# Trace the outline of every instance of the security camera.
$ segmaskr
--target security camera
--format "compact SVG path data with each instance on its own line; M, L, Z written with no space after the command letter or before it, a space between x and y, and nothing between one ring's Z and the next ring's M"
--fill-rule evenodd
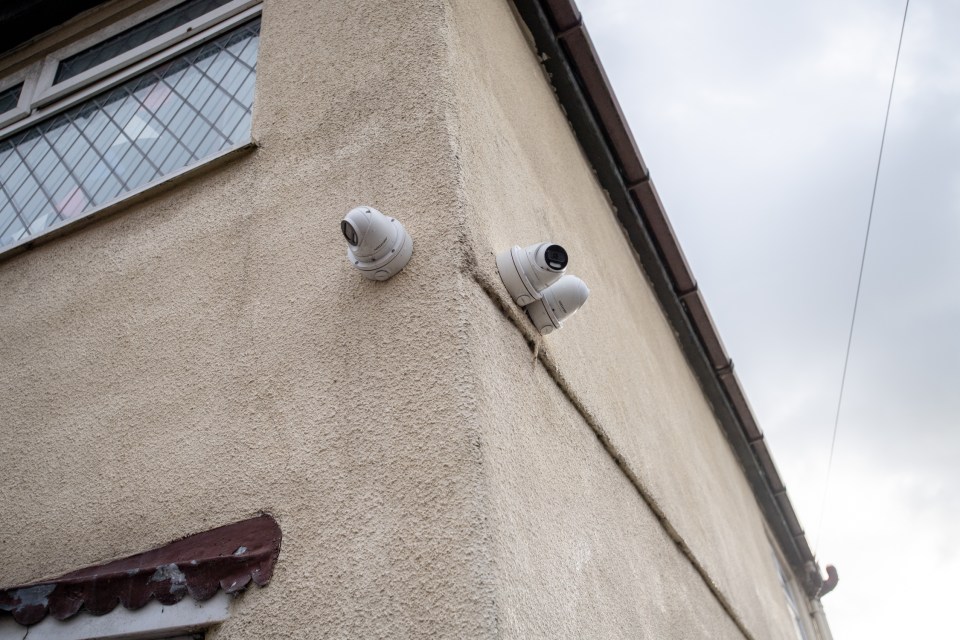
M496 261L500 276L510 295L519 306L525 306L541 298L541 292L563 276L568 262L568 255L562 246L549 242L542 242L522 249L518 245L499 254Z
M342 233L348 243L347 255L350 262L365 278L381 281L386 280L404 268L410 259L413 248L412 239L400 222L393 218L386 216L376 209L368 206L360 206L349 211L340 223Z
M545 335L561 328L563 321L573 315L586 301L589 295L589 290L585 283L575 276L565 275L556 282L542 291L542 297L527 306L526 310L531 320L540 332Z

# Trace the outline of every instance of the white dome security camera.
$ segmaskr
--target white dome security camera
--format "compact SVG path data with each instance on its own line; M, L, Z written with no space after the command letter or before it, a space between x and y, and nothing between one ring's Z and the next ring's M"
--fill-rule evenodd
M562 327L563 321L573 315L586 301L589 295L589 290L585 283L575 276L569 276L565 275L554 284L543 290L541 299L533 302L525 308L528 315L541 334L546 335Z
M360 206L349 211L340 223L341 230L348 243L347 255L350 262L365 278L381 281L386 280L404 268L410 259L413 248L412 239L400 222L369 206Z
M541 292L562 277L568 262L568 255L562 246L549 242L544 242L521 249L518 245L497 255L497 265L500 276L510 295L519 306L525 306L541 298Z

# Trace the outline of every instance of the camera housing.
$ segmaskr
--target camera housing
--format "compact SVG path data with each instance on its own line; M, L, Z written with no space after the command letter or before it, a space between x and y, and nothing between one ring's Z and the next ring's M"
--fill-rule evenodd
M387 280L404 268L412 256L413 246L412 239L402 224L394 218L387 216L371 206L359 206L348 212L340 222L341 231L348 244L347 255L349 261L365 278L380 281Z
M567 253L563 247L553 242L542 242L523 248L516 246L497 255L497 265L500 276L509 294L519 306L526 306L541 298L541 292L563 276L568 262Z
M546 335L558 329L562 328L564 320L575 314L585 303L589 295L589 289L585 283L576 276L564 275L555 283L543 290L541 298L533 302L526 307L527 314L542 335Z

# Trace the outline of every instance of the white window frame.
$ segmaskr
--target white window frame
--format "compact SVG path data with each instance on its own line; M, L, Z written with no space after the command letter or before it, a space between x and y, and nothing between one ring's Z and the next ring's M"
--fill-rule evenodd
M0 618L0 640L21 640L34 637L49 640L134 640L160 639L175 640L202 632L229 619L231 602L236 598L220 590L215 596L204 602L198 602L188 596L175 605L164 605L154 600L138 610L131 611L119 605L109 613L99 616L81 612L66 620L61 621L49 616L37 624L27 627L18 624L9 617Z
M13 135L73 107L205 42L214 39L262 14L262 0L234 0L195 19L56 85L51 84L61 60L86 49L179 4L185 0L160 0L123 18L113 20L91 34L58 48L38 61L0 73L0 90L23 83L17 107L0 115L0 139ZM184 176L220 163L240 152L257 147L249 133L245 139L211 156L167 174L70 219L0 248L1 261L39 242L44 242L136 201Z
M94 67L74 77L54 85L53 80L60 62L64 59L97 44L178 4L184 0L162 0L125 18L116 21L94 33L59 49L37 62L0 78L0 90L18 84L22 79L24 86L16 109L0 115L0 138L4 138L69 108L96 94L109 89L153 67L221 34L261 13L261 0L235 0Z
M0 130L10 124L18 121L30 115L33 94L39 72L39 68L36 64L8 74L0 78L0 92L22 83L17 105L12 109L0 114Z
M810 626L811 616L805 605L804 599L800 597L801 591L786 568L788 565L779 552L775 544L771 541L770 545L773 558L781 587L783 591L785 609L792 622L798 640L807 640L812 638Z

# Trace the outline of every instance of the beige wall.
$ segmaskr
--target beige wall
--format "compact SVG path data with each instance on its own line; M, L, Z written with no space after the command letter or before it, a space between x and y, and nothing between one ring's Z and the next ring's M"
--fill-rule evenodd
M0 585L14 584L127 554L266 509L277 517L285 537L273 584L247 594L216 638L480 637L493 635L495 616L484 522L486 507L475 424L460 399L469 374L462 366L467 321L459 306L465 279L458 271L456 182L446 106L451 90L445 76L445 12L440 2L391 3L278 0L264 3L253 133L262 146L251 154L91 227L0 263L0 464L5 480L0 486ZM402 218L415 239L415 256L406 271L386 285L364 281L347 264L338 220L357 203L372 203Z
M253 128L258 150L77 232L0 263L0 465L7 481L0 485L0 585L19 583L130 553L264 510L275 514L285 534L273 584L245 595L216 638L417 637L739 637L735 617L757 638L787 638L789 626L758 509L733 457L508 5L501 2L333 2L266 0L264 10ZM544 341L537 364L524 340L530 329L508 305L494 270L493 254L512 243L557 239L571 250L571 270L591 284L591 300L563 331ZM402 219L414 238L415 256L405 271L387 283L366 282L347 266L337 224L342 213L358 203L373 204ZM721 597L714 595L689 558L699 561ZM670 536L671 526L691 550L685 555Z
M542 629L553 620L566 620L571 599L597 588L592 571L611 580L595 597L608 599L609 616L599 606L585 607L610 626L602 633L575 633L579 637L599 637L642 627L638 619L674 619L649 592L650 583L688 602L688 624L710 624L713 599L703 580L689 578L670 563L688 563L665 536L646 531L642 523L651 516L639 493L616 490L630 478L667 520L749 633L758 638L794 638L759 509L744 477L609 206L507 4L453 2L453 43L465 200L479 282L485 283L499 304L509 304L496 275L493 255L509 246L549 239L562 243L571 255L569 270L591 286L591 299L561 332L544 339L541 348L556 383L568 396L544 388L542 367L534 365L517 328L479 329L476 338L486 345L478 379L485 381L485 429L497 454L489 455L498 555L498 587L521 630ZM517 555L518 546L551 548L557 562L530 565ZM522 583L554 591L555 602L518 594L514 570L530 571ZM699 637L678 623L675 628L657 630L648 637ZM585 462L596 453L597 434L607 442L606 464ZM555 510L534 508L539 492L563 505ZM582 555L598 560L592 570L582 568ZM622 459L623 471L612 463L612 453ZM632 563L644 569L627 578ZM632 598L614 604L625 589ZM524 318L520 329L533 336Z

